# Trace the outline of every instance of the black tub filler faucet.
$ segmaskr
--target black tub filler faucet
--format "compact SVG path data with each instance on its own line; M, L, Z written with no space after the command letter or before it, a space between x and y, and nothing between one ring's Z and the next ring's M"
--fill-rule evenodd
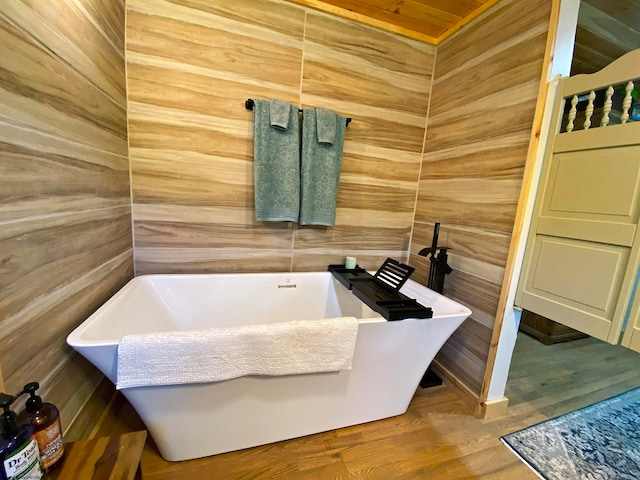
M437 247L439 233L440 223L435 223L434 229L434 233L431 247L426 247L419 251L418 255L426 257L430 256L430 267L427 287L441 294L443 293L443 287L445 275L451 273L452 269L447 262L448 257L447 252L448 247ZM429 366L422 378L419 385L423 388L427 388L442 384L442 379L435 374Z
M430 256L430 267L427 287L439 293L443 294L443 288L445 275L451 273L452 269L447 262L448 259L447 252L448 247L441 247L437 246L440 226L440 223L435 223L434 229L434 233L431 247L425 247L418 252L419 255L426 257Z

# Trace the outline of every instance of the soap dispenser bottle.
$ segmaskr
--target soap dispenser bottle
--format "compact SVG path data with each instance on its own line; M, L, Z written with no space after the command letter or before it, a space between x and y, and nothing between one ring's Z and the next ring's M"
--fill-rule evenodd
M32 425L19 425L16 414L8 408L16 398L0 392L0 408L2 408L2 416L0 420L0 480L24 479L35 480L43 478L43 473L40 466L38 446Z
M34 429L39 451L41 466L45 473L52 471L56 466L60 465L64 452L64 447L62 429L60 421L59 410L51 403L43 402L40 396L36 395L36 391L39 387L38 382L31 382L24 386L23 393L27 393L30 395L26 401L24 410L20 412L18 418L21 423L31 424Z

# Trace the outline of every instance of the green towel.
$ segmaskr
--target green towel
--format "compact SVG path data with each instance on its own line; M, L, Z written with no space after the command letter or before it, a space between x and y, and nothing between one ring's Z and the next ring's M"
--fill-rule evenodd
M320 144L327 144L332 145L335 140L336 127L337 123L337 113L331 110L317 107L315 108L316 115L317 139Z
M298 221L300 201L300 173L299 126L298 109L289 103L289 121L286 129L274 128L270 119L270 101L256 99L254 107L254 180L256 221L290 222Z
M275 99L270 99L270 125L275 128L279 130L287 130L289 124L289 120L291 116L291 104L287 102Z
M301 195L300 218L299 223L303 225L314 225L335 226L336 200L340 175L342 159L346 118L337 114L333 115L327 114L326 109L316 118L316 110L304 109L303 114L302 148L301 167ZM334 132L331 144L318 142L318 133ZM334 122L328 124L322 122Z

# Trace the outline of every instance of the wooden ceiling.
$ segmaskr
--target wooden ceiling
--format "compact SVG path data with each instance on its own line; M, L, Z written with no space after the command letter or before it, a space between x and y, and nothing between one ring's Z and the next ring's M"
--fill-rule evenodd
M490 8L501 0L322 0L289 0L295 3L370 25L379 28L435 45L444 40Z
M501 0L288 0L294 3L326 12L434 45L438 44L459 30L498 3ZM599 70L625 53L640 47L640 0L581 0L573 59L572 74L585 73L592 73Z

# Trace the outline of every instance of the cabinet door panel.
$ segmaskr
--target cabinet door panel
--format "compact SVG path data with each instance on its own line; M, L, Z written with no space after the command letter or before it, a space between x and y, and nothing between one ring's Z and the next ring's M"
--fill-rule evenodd
M561 153L554 153L550 159L547 186L540 214L538 233L627 246L631 247L638 221L640 205L636 200L640 192L640 146Z
M529 273L520 305L526 309L552 319L562 319L562 323L572 328L606 341L609 333L629 254L629 248L564 238L537 235L534 244Z

